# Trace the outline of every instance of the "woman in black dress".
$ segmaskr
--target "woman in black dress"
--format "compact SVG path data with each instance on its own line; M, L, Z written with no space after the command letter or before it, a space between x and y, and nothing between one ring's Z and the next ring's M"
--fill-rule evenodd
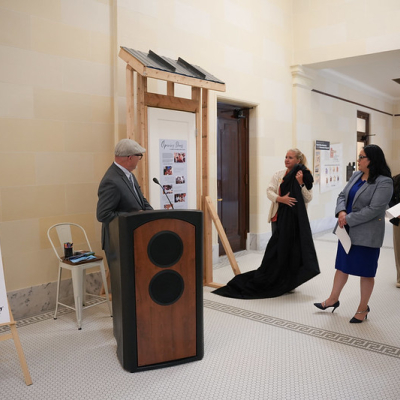
M358 159L359 171L355 172L343 190L338 196L335 214L339 220L336 227L345 228L348 232L352 243L348 255L339 241L338 245L335 268L336 268L332 291L329 297L323 303L313 303L316 307L322 310L333 307L333 311L340 305L339 296L350 275L360 276L360 302L356 313L349 323L361 323L366 319L370 309L368 304L374 285L374 278L377 270L379 254L383 241L385 230L385 211L391 198L393 190L393 183L390 169L386 162L384 154L380 147L376 145L367 145L360 153Z
M303 154L297 149L291 149L286 153L285 164L286 168L277 181L277 185L279 207L276 207L278 214L272 236L268 244L260 267L256 270L237 275L225 286L212 292L225 297L248 299L270 298L279 296L289 292L310 279L319 274L319 268L306 209L303 191L310 192L313 185L313 178L309 170L302 164L298 154Z

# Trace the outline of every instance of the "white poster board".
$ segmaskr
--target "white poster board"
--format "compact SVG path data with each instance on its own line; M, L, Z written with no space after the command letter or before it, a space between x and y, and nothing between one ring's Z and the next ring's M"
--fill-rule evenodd
M9 323L10 321L10 315L8 306L7 295L5 284L3 265L2 258L1 249L1 245L0 247L0 324Z
M148 107L148 134L149 138L148 145L148 153L145 153L148 158L149 172L149 181L156 177L162 186L171 184L169 182L175 180L174 188L169 188L167 193L175 209L196 209L197 194L196 189L196 122L195 113L177 111ZM168 208L169 202L159 186L155 183L151 183L149 189L149 196L148 200L154 209L164 209ZM169 175L164 175L164 167L171 166L173 174ZM172 144L172 147L161 148L162 141L168 144ZM182 181L182 175L186 183L176 183L176 179ZM175 159L175 153L181 159ZM174 162L184 159L185 162ZM181 194L185 194L185 196L178 196Z
M159 151L160 159L160 183L164 190L165 194L160 191L160 200L161 208L167 209L171 208L168 198L171 202L174 209L188 209L188 203L190 199L188 195L187 186L188 188L187 182L190 177L188 177L187 141L185 140L174 140L160 139L159 143L160 145Z
M315 172L317 172L317 176L316 183L320 183L320 192L322 193L343 186L342 155L342 143L334 144L327 142L316 141L315 160ZM322 147L321 143L325 144Z

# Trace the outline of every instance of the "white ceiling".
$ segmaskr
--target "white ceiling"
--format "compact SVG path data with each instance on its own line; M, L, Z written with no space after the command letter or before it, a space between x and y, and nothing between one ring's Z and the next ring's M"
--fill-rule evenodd
M330 61L307 65L305 66L313 69L322 70L327 73L338 77L343 80L350 82L360 87L393 100L400 100L400 85L392 80L400 78L400 50L392 51L344 59Z

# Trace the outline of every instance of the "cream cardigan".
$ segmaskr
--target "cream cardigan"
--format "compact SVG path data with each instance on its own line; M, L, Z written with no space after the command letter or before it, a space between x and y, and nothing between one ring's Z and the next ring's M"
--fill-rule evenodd
M275 173L272 178L267 188L267 197L272 203L270 207L268 218L268 222L270 222L277 212L279 207L279 203L277 202L277 198L279 195L279 187L282 182L283 178L285 175L287 170L285 169ZM308 204L312 199L312 189L308 190L304 185L301 190L304 200L307 209Z

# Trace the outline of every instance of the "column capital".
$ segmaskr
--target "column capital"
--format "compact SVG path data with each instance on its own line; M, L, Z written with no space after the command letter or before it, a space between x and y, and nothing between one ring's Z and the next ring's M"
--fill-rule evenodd
M312 89L312 83L314 79L314 78L313 74L311 70L301 65L293 65L295 66L291 66L292 82L293 86L296 87L301 87L307 89Z

